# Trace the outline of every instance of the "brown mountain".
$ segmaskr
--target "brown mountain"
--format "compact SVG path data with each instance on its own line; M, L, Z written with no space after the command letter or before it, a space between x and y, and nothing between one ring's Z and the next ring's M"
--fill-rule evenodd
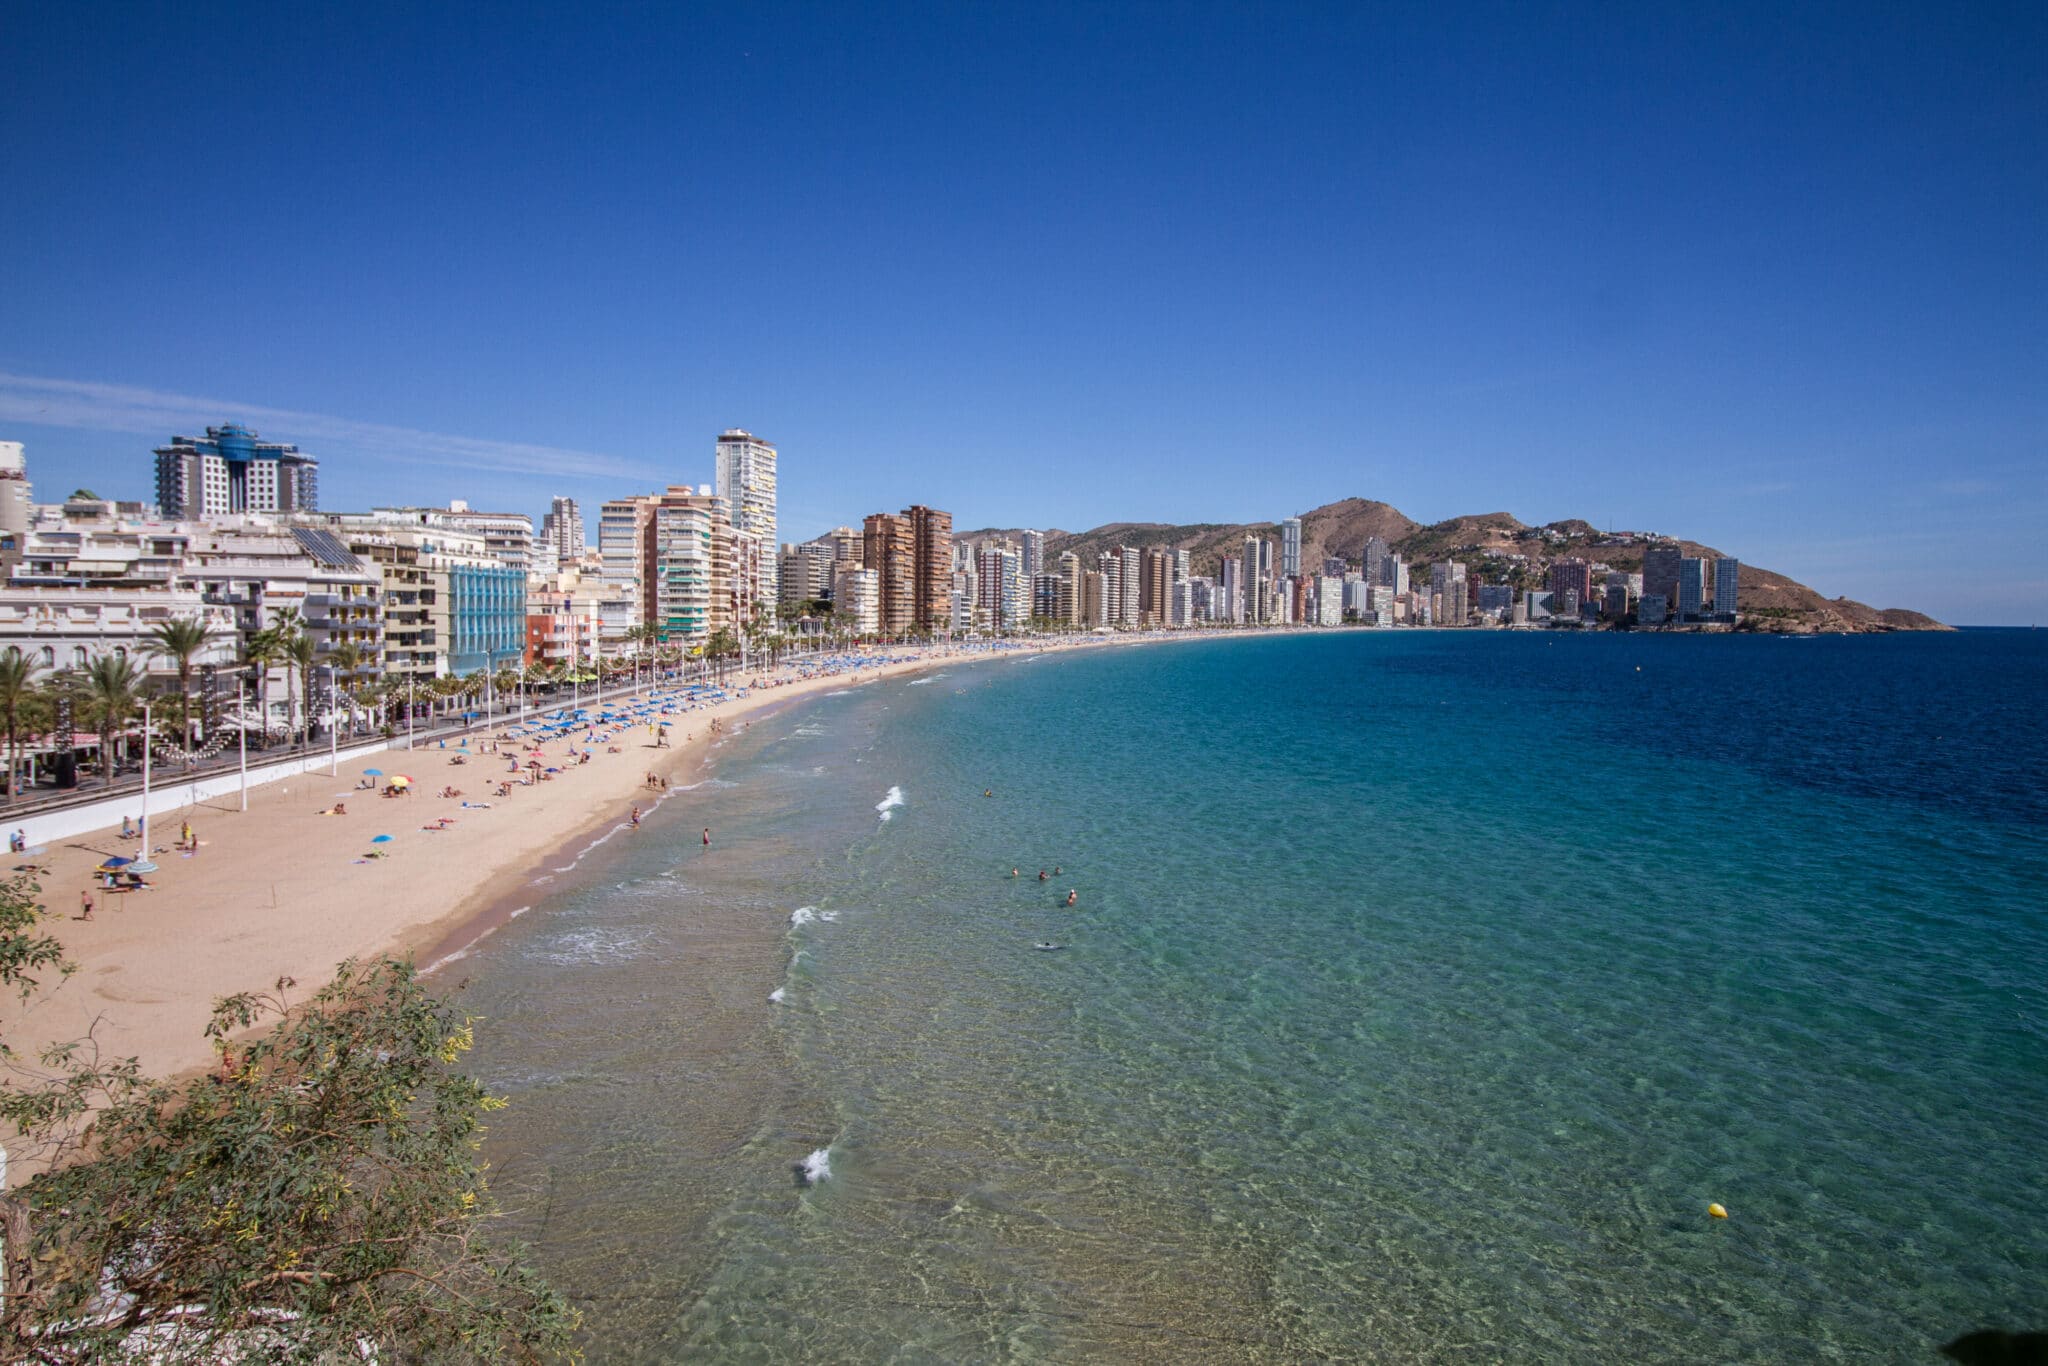
M1376 534L1413 565L1445 560L1462 562L1485 582L1540 586L1551 561L1575 555L1622 571L1639 572L1648 545L1677 545L1685 555L1721 558L1722 552L1690 541L1641 532L1604 532L1577 518L1531 527L1505 511L1463 516L1427 525L1416 523L1386 503L1350 497L1303 513L1303 567L1319 567L1327 556L1343 558L1349 568L1360 568L1365 540ZM1806 585L1744 561L1739 602L1743 628L1796 633L1950 629L1924 614L1901 608L1876 609L1846 598L1828 599ZM1091 566L1096 555L1119 546L1188 549L1192 573L1215 576L1225 555L1234 554L1248 535L1280 539L1277 522L1229 524L1114 523L1081 532L1046 531L1047 560L1072 550ZM956 532L956 539L977 541L1016 533L997 529Z

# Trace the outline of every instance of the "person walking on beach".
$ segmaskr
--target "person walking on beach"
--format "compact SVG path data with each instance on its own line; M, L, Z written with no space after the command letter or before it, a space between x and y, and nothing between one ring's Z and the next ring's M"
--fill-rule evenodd
M703 829L702 841L703 845L707 847L711 844L711 837L708 828Z
M81 891L81 914L79 918L84 921L89 921L93 920L95 905L90 887Z
M631 828L637 829L640 824L641 810L637 805L632 808L630 819Z

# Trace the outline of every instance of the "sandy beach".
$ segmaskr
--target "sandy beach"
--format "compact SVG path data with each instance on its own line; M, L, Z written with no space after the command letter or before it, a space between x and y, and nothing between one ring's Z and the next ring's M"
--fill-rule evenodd
M467 745L391 751L251 790L246 814L232 797L151 819L156 872L147 891L105 891L94 869L109 856L134 856L139 846L114 827L66 842L34 857L48 926L78 970L23 1006L9 998L0 1012L0 1034L26 1060L48 1044L94 1034L104 1054L137 1057L146 1072L163 1075L210 1065L214 1057L202 1032L216 998L293 977L309 993L345 958L411 954L428 966L483 930L557 848L602 829L623 826L662 795L648 775L682 785L703 758L715 721L729 732L754 712L974 655L971 647L878 650L855 666L822 671L814 658L729 680L727 700L687 710L671 695L667 746L656 747L645 720L587 742L585 729L539 744L550 778L497 795L514 759L527 765L534 743L479 735ZM401 774L414 779L409 797L383 797L373 786ZM199 841L194 854L176 848L185 819ZM97 907L91 920L80 919L81 893L89 888ZM1071 642L1009 651L1017 656L1091 644Z

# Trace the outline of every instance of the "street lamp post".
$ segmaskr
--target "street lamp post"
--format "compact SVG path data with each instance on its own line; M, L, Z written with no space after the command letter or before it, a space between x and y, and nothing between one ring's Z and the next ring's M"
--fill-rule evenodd
M240 809L245 813L248 808L248 778L246 732L246 683L239 675L237 680L238 688L238 735L240 774Z
M333 665L327 667L327 698L328 726L330 734L330 776L338 776L338 725L337 721L338 699L337 675Z

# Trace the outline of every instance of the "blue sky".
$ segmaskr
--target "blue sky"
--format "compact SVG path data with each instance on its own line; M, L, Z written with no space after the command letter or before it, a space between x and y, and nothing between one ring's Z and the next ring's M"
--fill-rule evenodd
M931 7L46 5L0 0L0 438L24 440L38 491L148 497L151 446L230 418L320 455L327 507L448 500L520 510L709 478L715 432L741 425L780 445L785 539L921 500L972 526L1278 518L1349 494L1384 499L1421 521L1490 510L1681 533L1838 593L1969 622L2032 622L2048 591L2048 97L2048 7L1994 6L935 5Z

